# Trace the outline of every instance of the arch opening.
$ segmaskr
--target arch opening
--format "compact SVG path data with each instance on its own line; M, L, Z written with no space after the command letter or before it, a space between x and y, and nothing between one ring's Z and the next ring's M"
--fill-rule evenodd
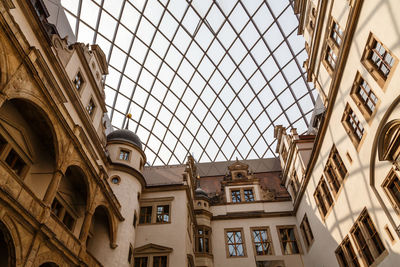
M0 135L1 139L0 154L2 154L1 160L3 160L12 172L19 176L38 198L42 199L51 180L55 170L57 153L55 132L44 110L29 100L21 99L12 99L5 102L0 108Z
M12 267L16 266L15 259L15 250L13 242L11 235L8 230L2 222L0 222L0 266L11 267Z
M87 240L87 249L90 253L101 261L102 261L104 255L108 254L104 252L111 250L110 245L113 240L113 235L112 224L109 212L106 207L101 205L97 207L93 215L88 237Z
M77 166L68 166L65 172L65 174L62 178L55 197L52 203L52 211L75 236L79 237L80 227L83 223L83 222L88 203L88 187L87 178L82 170Z
M47 262L42 264L38 267L60 267L58 265L52 262Z

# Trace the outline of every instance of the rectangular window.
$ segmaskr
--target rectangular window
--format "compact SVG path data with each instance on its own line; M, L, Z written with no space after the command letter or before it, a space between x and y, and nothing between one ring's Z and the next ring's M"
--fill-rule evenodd
M157 205L157 209L156 222L159 223L164 223L169 222L169 205L159 205L158 207Z
M245 202L252 202L254 201L254 197L253 190L251 189L244 189L244 196Z
M11 149L6 158L5 161L10 168L18 175L21 175L26 165L24 161L22 159L14 149Z
M74 216L68 211L67 210L63 204L56 198L54 198L54 199L51 206L52 211L67 228L71 231L73 231L75 224L76 220Z
M90 99L90 100L87 106L86 105L86 109L89 115L92 116L94 112L96 106L93 100L94 99Z
M365 264L368 266L372 265L377 258L385 251L385 247L384 247L380 237L366 209L364 209L359 218L358 218L351 231L351 233L361 256Z
M384 87L384 85L392 70L397 60L387 48L381 43L383 42L378 41L372 33L370 33L361 61L365 67L376 81L380 87Z
M340 245L339 245L335 252L340 267L359 267L360 265L356 254L350 242L350 240L347 235Z
M59 217L62 209L64 208L55 197L54 199L51 206L52 210L53 213L58 217Z
M298 193L300 188L300 184L295 170L293 170L292 176L289 183L290 183L290 185L294 195L293 194L293 199L296 198L296 197Z
M321 217L324 219L333 203L333 199L324 179L321 176L321 179L314 193L314 197L317 205L321 214Z
M353 143L357 148L364 134L364 130L363 126L358 118L354 112L349 105L350 104L347 104L342 121L343 124Z
M356 93L360 98L362 101L363 106L368 110L371 115L375 109L378 99L368 84L365 80L361 78L361 80L360 80L357 88Z
M66 211L64 216L63 220L62 220L64 224L68 229L72 231L74 227L75 223L75 220L71 214Z
M300 225L301 232L307 248L310 248L314 240L314 238L309 222L306 214L305 214L302 221Z
M203 226L199 226L196 232L195 237L196 241L195 246L196 252L201 253L210 253L210 228Z
M330 154L324 170L324 173L327 179L331 189L334 195L336 196L347 174L347 170L335 146L333 146L330 152Z
M81 73L79 71L75 76L73 82L75 89L79 91L82 88L83 84L83 78Z
M385 77L389 75L391 68L392 68L394 63L394 59L388 50L385 49L381 43L376 40L375 41L370 52L369 58L373 64L374 64L376 69Z
M151 223L152 211L152 206L147 206L149 207L141 207L140 212L139 224L144 224Z
M300 253L300 249L299 244L297 238L297 234L295 231L295 226L277 226L278 233L280 240L282 251L284 255L298 254Z
M126 150L122 150L121 148L119 158L121 160L127 161L129 160L129 156L130 152Z
M154 256L153 259L153 267L167 267L167 256Z
M325 56L325 60L326 60L328 64L332 71L333 70L335 69L337 60L337 56L333 48L328 45L327 44L327 48Z
M134 262L134 267L148 267L147 262L148 264L148 257L135 257Z
M241 257L245 256L245 251L244 246L245 246L243 238L242 229L238 230L227 230L226 228L225 232L226 236L226 240L227 252L228 257Z
M241 197L240 190L231 190L231 192L232 202L235 203L241 202Z
M271 236L268 227L264 228L253 228L252 231L253 244L256 255L272 255L274 254Z
M392 169L389 173L389 174L385 179L382 185L386 194L398 215L399 213L400 215L400 181L398 176L394 170Z
M342 42L343 36L343 32L340 27L338 23L332 19L331 29L330 34L330 36L337 46L340 47L340 46Z

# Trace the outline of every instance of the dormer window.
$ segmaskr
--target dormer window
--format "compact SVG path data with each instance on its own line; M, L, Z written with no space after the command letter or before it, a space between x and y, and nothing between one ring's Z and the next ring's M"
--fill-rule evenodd
M119 158L121 160L128 161L129 159L130 152L126 150L122 150L121 148Z
M73 82L75 88L79 91L82 87L84 82L83 79L82 75L79 71L75 76Z
M92 116L94 113L94 111L96 107L95 103L94 103L93 99L90 99L90 100L87 106L86 105L86 109L89 115Z

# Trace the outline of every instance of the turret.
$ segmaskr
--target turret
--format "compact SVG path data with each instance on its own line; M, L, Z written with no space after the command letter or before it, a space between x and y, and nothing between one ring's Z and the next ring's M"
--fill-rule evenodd
M146 157L142 149L142 144L139 137L131 131L126 129L121 129L111 132L107 137L107 150L109 154L109 158L113 164L120 164L125 165L138 171L142 173Z
M142 173L144 164L146 157L143 151L140 139L136 134L129 130L125 129L121 129L110 132L107 136L107 143L106 148L108 160L108 181L113 192L121 205L121 213L124 218L123 222L119 223L118 228L116 248L105 248L101 241L96 244L97 249L92 251L96 251L94 256L100 260L106 266L130 266L130 262L125 259L129 256L129 260L133 260L133 252L135 245L135 239L137 224L139 220L140 207L139 200L142 190L146 184ZM119 255L127 255L127 257L122 257Z

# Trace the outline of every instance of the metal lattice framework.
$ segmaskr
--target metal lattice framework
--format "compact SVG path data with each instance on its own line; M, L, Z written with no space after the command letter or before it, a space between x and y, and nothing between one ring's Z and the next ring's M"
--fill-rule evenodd
M141 138L150 165L159 165L183 163L189 151L199 162L230 160L236 158L249 159L275 156L273 132L274 125L282 124L287 127L295 127L301 132L306 130L314 103L314 89L307 82L301 65L307 57L303 38L297 35L298 20L293 11L293 0L248 0L244 1L232 0L74 0L62 0L69 21L79 42L98 43L106 53L110 72L106 79L106 102L113 127L122 128L127 126ZM133 114L131 120L126 117L127 113Z

